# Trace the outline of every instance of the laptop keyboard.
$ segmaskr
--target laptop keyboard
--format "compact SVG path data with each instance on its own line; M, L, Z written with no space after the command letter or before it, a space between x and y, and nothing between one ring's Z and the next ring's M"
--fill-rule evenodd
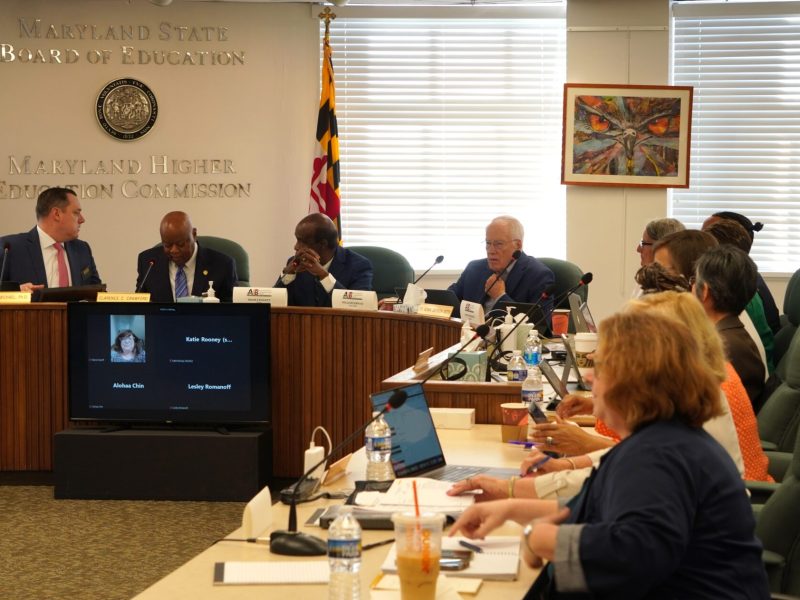
M434 477L439 480L457 482L487 471L487 467L447 465L423 476Z

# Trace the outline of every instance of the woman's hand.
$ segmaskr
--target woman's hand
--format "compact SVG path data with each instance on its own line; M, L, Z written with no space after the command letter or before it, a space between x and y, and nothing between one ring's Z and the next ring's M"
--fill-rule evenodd
M560 417L556 416L556 421L534 425L532 440L543 444L542 449L568 455L583 454L612 446L613 441L586 432L581 428L564 422Z
M505 523L508 518L509 510L513 500L501 500L492 502L486 502L474 504L465 510L452 526L448 535L453 536L458 532L470 539L483 539L492 531Z
M544 460L548 456L539 450L534 448L522 462L520 468L521 476L536 476L551 472L570 469L571 465L568 461L561 459L549 459L534 470L528 473L530 468Z
M593 400L591 396L586 396L571 394L567 394L556 407L556 413L562 418L567 418L576 415L592 414L593 408Z
M455 483L446 493L451 496L456 496L472 490L481 490L483 493L475 495L475 501L479 502L503 499L508 498L508 480L501 479L485 475L477 475Z
M530 568L540 568L545 560L552 560L554 555L558 525L566 520L570 513L569 508L564 507L556 512L534 520L532 530L527 539L523 540L523 559Z

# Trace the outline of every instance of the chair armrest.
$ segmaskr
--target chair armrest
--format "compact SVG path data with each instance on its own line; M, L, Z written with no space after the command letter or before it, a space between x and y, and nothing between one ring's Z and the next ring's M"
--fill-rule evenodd
M764 451L777 451L778 448L776 443L765 440L761 440L761 446Z
M765 452L769 461L768 470L769 474L778 482L782 481L787 472L792 459L793 454L788 452L770 451Z
M751 504L758 505L765 503L780 484L776 483L756 481L745 481L745 486L750 494Z

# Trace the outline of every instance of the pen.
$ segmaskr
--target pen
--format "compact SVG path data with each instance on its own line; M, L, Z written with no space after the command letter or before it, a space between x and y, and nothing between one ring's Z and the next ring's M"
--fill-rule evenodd
M459 540L459 545L460 545L465 548L477 553L483 553L483 549L479 546L470 543L464 540Z
M362 551L367 550L385 545L392 543L395 541L393 537L392 539L388 539L377 542L372 543L362 546Z
M529 475L536 471L543 465L553 457L547 455L539 461L529 467L526 472L525 476Z
M509 444L522 446L526 449L528 449L533 448L531 447L541 444L538 442L513 440L508 442Z

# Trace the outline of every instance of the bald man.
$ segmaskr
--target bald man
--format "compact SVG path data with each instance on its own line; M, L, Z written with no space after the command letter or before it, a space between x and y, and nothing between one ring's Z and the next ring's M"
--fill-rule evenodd
M177 211L168 213L163 218L160 226L161 246L142 251L138 257L138 275L136 285L137 291L151 293L151 302L171 303L184 296L200 296L209 290L209 282L213 281L214 294L222 301L231 302L232 292L237 280L235 263L232 258L220 252L199 246L196 240L197 230L193 227L189 215L184 212Z

